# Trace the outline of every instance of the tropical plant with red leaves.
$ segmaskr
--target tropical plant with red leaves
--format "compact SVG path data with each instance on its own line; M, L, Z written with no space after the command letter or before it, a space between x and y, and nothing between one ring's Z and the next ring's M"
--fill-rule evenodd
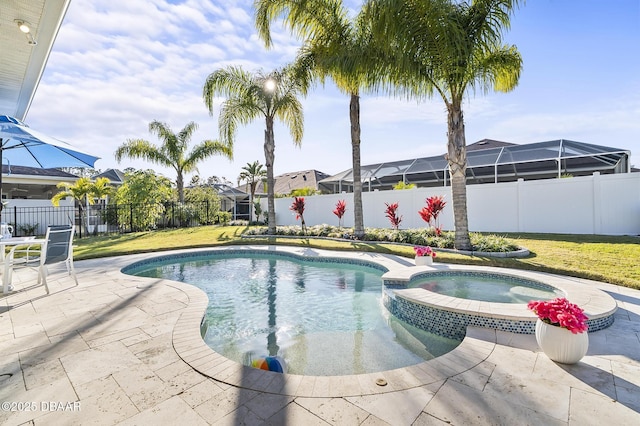
M390 221L393 229L398 230L399 226L402 221L402 216L397 216L397 210L400 205L396 202L391 204L385 203L386 207L385 214Z
M291 206L290 205L290 210L296 213L296 220L300 219L302 227L303 233L306 234L306 227L303 215L305 208L305 202L304 197L295 197L293 202Z
M419 214L424 221L430 224L432 220L432 216L431 211L428 207L423 207L422 209L418 211Z
M442 230L438 220L438 216L444 208L446 204L443 196L432 196L425 199L427 205L420 210L418 212L422 219L434 228L436 235L440 237Z
M342 226L342 219L346 211L346 204L345 200L338 200L337 204L336 202L336 207L333 211L334 214L338 217L339 221L339 225L340 229Z

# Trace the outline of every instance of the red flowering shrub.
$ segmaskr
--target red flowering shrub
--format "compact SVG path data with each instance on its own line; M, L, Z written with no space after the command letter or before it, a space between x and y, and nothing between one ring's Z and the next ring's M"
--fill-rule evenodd
M421 217L425 222L429 223L432 221L432 217L431 210L427 207L423 207L422 209L418 211L418 212Z
M402 220L402 216L398 216L396 212L399 206L397 202L391 204L385 203L386 207L385 214L386 216L390 221L393 229L398 229L400 224Z
M527 306L543 321L549 324L567 329L575 334L581 333L587 331L588 327L587 322L588 318L583 311L578 305L571 303L565 298L557 298L550 301L530 301Z
M303 233L306 233L306 227L303 215L305 207L305 202L304 197L294 197L294 201L290 207L290 210L296 213L296 220L300 219L303 231Z
M342 219L345 213L346 209L346 204L345 200L339 200L336 205L336 207L333 211L334 214L338 217L339 221L339 227L342 227Z
M438 216L444 208L446 204L443 196L433 196L428 198L424 201L428 204L420 210L418 212L422 219L430 225L434 227L437 236L440 236L442 231L438 220Z

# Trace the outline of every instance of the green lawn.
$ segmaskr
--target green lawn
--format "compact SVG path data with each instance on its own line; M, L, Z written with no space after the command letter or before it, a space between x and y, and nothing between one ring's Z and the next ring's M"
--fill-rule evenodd
M437 261L444 263L470 264L534 270L592 279L640 289L640 238L581 235L535 234L506 234L505 236L516 241L518 245L530 249L531 255L520 259L473 257L449 253L438 253ZM176 229L108 236L88 237L74 240L74 256L75 260L145 252L234 244L272 244L297 245L336 250L354 250L396 254L407 257L413 257L413 247L396 244L349 241L338 241L310 238L284 238L240 239L241 234L247 228L206 226L196 228Z

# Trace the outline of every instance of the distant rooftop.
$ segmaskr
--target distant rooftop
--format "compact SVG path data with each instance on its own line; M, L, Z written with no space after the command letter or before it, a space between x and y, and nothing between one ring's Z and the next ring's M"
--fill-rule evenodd
M2 174L7 176L14 175L29 176L52 177L77 178L78 176L63 171L58 169L51 168L45 169L25 166L11 165L2 164Z
M285 173L274 177L275 182L274 189L274 193L284 195L289 194L294 190L309 188L316 190L322 189L319 185L320 181L329 177L330 175L317 170L307 170ZM259 182L256 189L256 194L265 194L266 192L262 182ZM249 185L245 183L237 187L248 194L250 192Z
M124 182L125 176L123 172L117 169L107 169L107 170L99 174L92 176L94 180L99 178L104 177L108 178L112 184L121 184Z
M505 142L489 139L483 139L467 146L467 152L496 148L499 148L511 146L518 146L513 143Z

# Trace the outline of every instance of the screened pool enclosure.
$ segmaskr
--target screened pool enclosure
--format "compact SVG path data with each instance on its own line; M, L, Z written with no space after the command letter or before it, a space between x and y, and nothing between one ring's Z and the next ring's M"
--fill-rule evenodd
M595 171L604 174L630 172L630 151L626 150L561 139L550 141L521 145L489 140L483 140L467 146L467 184L494 183L515 181L519 179L529 180L558 178L569 175L574 176L592 175ZM361 176L364 191L382 190L390 189L399 182L415 184L419 187L450 186L450 179L447 162L443 155L361 166ZM349 192L353 191L353 171L351 169L322 180L319 183L324 190L332 193Z

